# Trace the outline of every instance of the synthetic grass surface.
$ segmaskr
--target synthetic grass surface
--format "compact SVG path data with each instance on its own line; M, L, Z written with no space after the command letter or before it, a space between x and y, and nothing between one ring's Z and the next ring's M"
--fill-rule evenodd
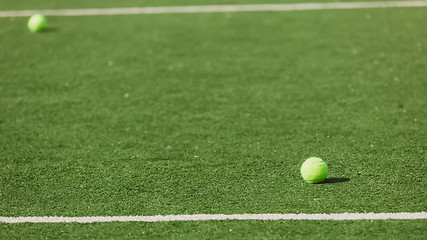
M61 0L15 0L13 1L4 1L0 2L0 10L18 10L41 9L53 9L76 8L101 8L124 7L162 6L171 6L194 5L216 5L239 4L244 4L289 3L319 2L355 2L362 1L366 2L373 1L379 1L377 0L304 0L270 0L266 2L265 0L178 0L122 0L118 1L110 0L75 0L71 1Z
M0 114L0 216L43 216L138 215L210 213L272 213L411 212L426 211L426 102L425 89L427 30L424 25L426 8L290 12L282 13L182 14L139 16L50 17L47 32L33 35L27 31L25 18L0 19ZM331 183L310 185L302 181L299 172L301 163L310 156L322 157L329 165ZM2 225L12 233L16 229L30 231L32 227L46 229L51 225ZM425 221L407 221L406 234L416 234ZM65 230L82 227L110 229L108 224L98 224L93 227L88 225L63 225ZM387 221L383 224L406 224L405 221ZM217 223L193 223L214 228ZM283 222L267 222L273 229ZM312 223L292 223L298 225L312 226ZM356 230L364 229L364 222Z
M10 239L10 238L23 239L33 238L38 239L132 239L245 239L342 239L421 239L425 233L426 220L410 220L372 221L364 220L362 221L218 221L184 222L142 223L104 223L82 224L73 223L69 224L0 224L0 237Z

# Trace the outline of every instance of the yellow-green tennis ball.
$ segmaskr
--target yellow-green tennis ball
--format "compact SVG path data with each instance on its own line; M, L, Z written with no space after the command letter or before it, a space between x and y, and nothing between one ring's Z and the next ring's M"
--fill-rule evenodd
M316 157L312 157L308 159L302 164L301 170L301 174L304 179L305 180L309 183L318 183L323 181L326 179L328 172L328 168L326 164L322 159Z
M34 32L38 32L41 31L46 28L47 22L46 17L41 14L35 14L30 17L30 18L27 25L29 30L34 33Z

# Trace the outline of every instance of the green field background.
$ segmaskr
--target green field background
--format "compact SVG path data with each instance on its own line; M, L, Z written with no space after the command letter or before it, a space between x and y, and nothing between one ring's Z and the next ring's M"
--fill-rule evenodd
M393 212L418 212L427 210L426 191L426 102L427 27L425 28L426 8L398 8L264 13L227 13L115 16L49 17L46 32L32 35L26 28L26 18L2 18L0 23L0 216L80 216L182 214ZM312 229L309 235L313 237L318 225L327 226L320 234L325 236L337 226L337 236L355 235L368 238L372 228L380 238L401 237L395 232L405 232L414 238L425 235L426 221L374 221L371 229L370 221L336 223L285 222L226 222L125 224L117 233L139 234L138 228L154 228L154 232L177 228L177 238L198 227L215 232L219 228L253 229L247 233L267 230L266 237L277 237L285 231L304 237L301 227ZM65 224L54 225L58 232L50 233L50 224L0 225L4 236L34 232L60 238L66 232L78 234L111 233L123 224L112 223L91 225ZM301 178L299 169L303 161L310 156L322 157L329 164L330 182L323 184L307 184ZM291 227L281 230L282 224Z
M366 10L287 13L208 14L156 16L50 17L50 31L40 34L30 34L23 26L26 19L1 20L5 26L1 40L3 58L1 62L1 104L2 196L1 215L122 215L195 213L294 212L301 210L309 212L420 211L425 209L426 166L425 161L425 53L422 46L426 38L426 31L420 24L425 9L368 10L374 18L365 20ZM352 179L345 183L309 185L300 180L299 168L302 161L311 156L323 157L330 166L330 177ZM326 199L322 201L312 201L313 197Z
M143 223L104 223L82 224L75 223L59 224L0 224L0 237L19 239L33 238L68 239L118 239L237 239L305 239L309 238L334 239L423 239L425 232L426 220L394 220L390 221L378 220L364 220L360 221L217 221L183 222Z

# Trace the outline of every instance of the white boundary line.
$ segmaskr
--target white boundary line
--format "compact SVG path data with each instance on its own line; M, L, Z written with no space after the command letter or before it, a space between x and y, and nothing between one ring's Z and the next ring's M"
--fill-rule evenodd
M196 6L180 6L158 7L115 8L95 9L68 9L46 10L24 10L0 11L0 17L27 17L36 13L40 13L49 16L81 16L104 15L119 15L142 14L155 14L178 13L196 13L219 12L245 12L268 11L288 11L311 10L340 9L380 8L401 7L427 7L427 1L390 1L386 2L342 2L320 3L278 4L264 4L242 5L218 5Z
M80 217L4 217L0 217L0 223L68 223L72 222L81 223L108 222L159 222L182 221L195 221L218 220L379 220L398 219L402 220L421 219L427 219L427 212L417 212L413 213L404 212L400 213L346 213L324 214L234 214L230 215L218 214L177 215L168 215L164 216L160 215L156 216L102 216Z

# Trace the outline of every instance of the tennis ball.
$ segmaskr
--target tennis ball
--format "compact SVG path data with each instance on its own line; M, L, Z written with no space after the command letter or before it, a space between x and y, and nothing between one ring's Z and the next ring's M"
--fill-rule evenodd
M301 174L304 179L305 180L309 183L318 183L324 181L327 176L328 172L328 168L326 164L322 159L316 157L312 157L308 159L302 164L301 170Z
M45 17L41 14L35 14L30 17L30 18L27 25L29 30L34 33L34 32L38 32L44 30L47 24L47 21Z

